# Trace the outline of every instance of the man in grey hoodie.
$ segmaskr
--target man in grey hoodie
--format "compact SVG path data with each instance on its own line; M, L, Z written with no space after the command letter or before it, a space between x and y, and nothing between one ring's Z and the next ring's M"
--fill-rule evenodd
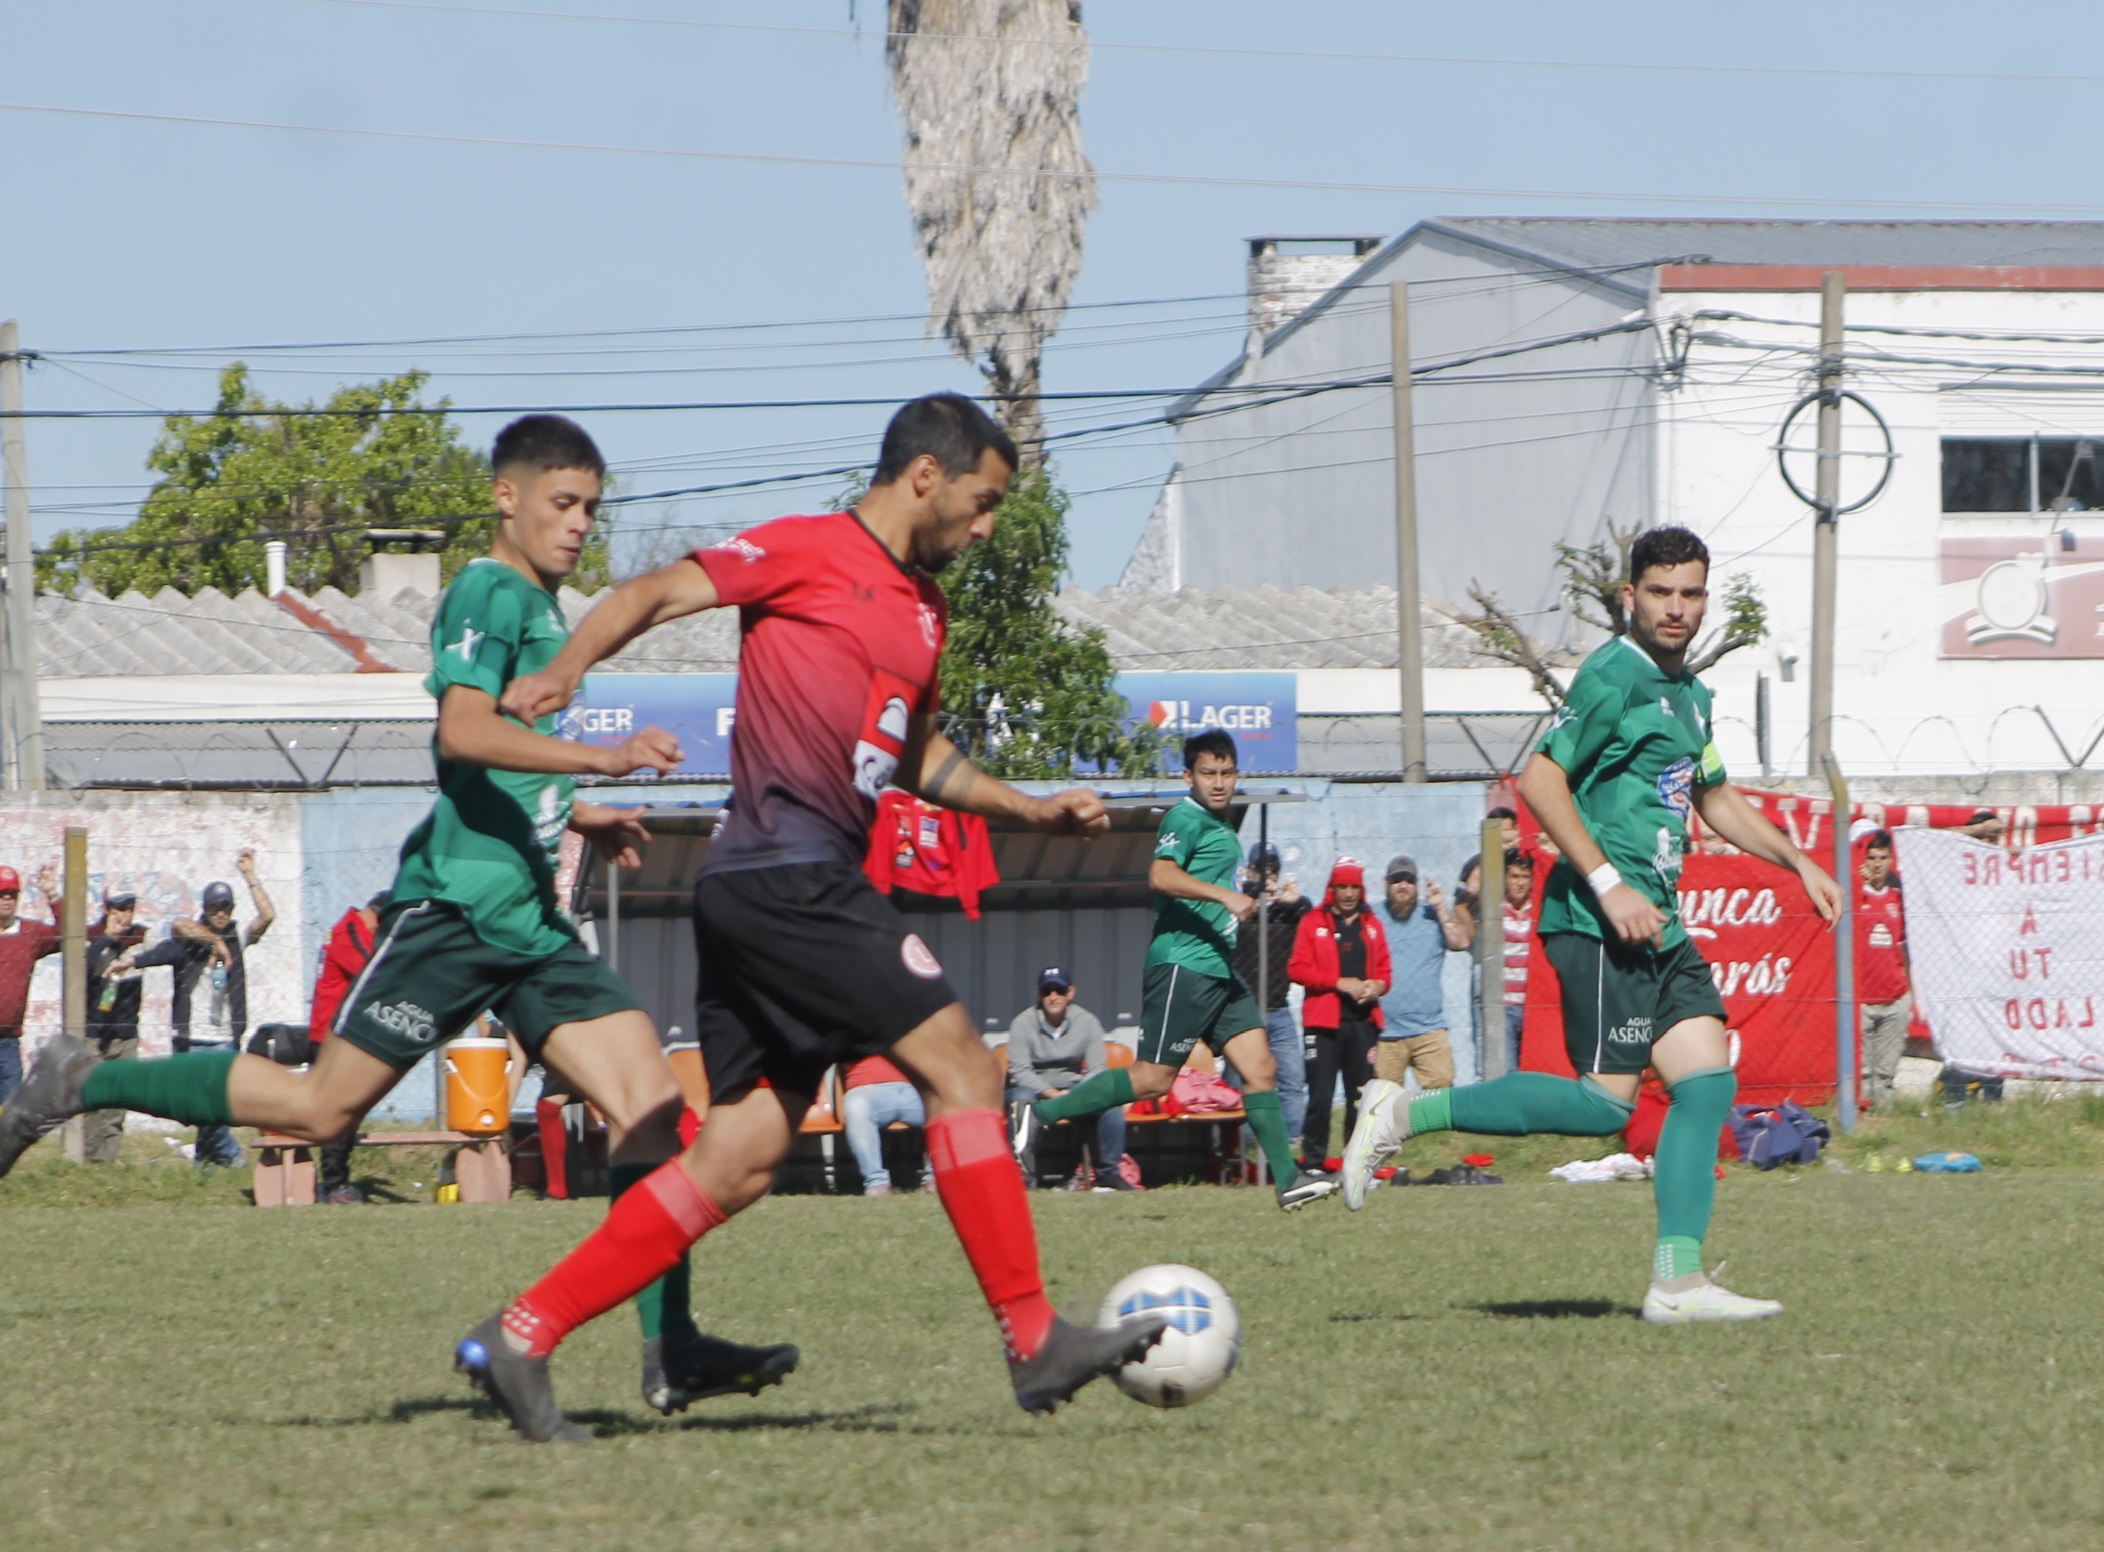
M1007 1049L1009 1074L1007 1099L1011 1106L1031 1104L1063 1094L1085 1076L1103 1070L1107 1064L1105 1031L1096 1016L1076 1004L1073 979L1063 967L1046 967L1039 976L1036 1005L1017 1014L1010 1027ZM1125 1152L1126 1124L1123 1105L1114 1105L1095 1116L1096 1189L1134 1190L1120 1175L1119 1164ZM1022 1160L1026 1179L1035 1179L1035 1157Z

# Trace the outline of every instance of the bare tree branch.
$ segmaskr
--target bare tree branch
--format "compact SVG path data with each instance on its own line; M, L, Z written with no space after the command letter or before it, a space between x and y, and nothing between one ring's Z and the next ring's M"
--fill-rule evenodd
M1494 595L1488 593L1472 580L1468 593L1478 612L1473 614L1448 611L1450 619L1474 633L1478 639L1474 649L1478 654L1527 671L1536 689L1553 709L1563 706L1566 689L1548 667L1536 647Z

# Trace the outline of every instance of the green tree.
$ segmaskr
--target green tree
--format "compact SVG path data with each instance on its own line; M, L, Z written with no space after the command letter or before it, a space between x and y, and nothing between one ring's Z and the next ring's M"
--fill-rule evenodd
M69 531L56 536L38 563L39 586L67 592L84 581L107 595L172 587L189 594L210 586L230 594L264 582L266 537L289 540L288 585L308 594L330 586L354 592L368 528L431 528L446 532L441 568L447 581L468 561L487 552L494 529L487 460L466 445L448 415L451 402L422 403L426 374L417 371L337 390L323 405L294 406L268 400L251 388L246 367L238 362L222 373L217 404L208 416L170 415L146 462L157 480L132 523L120 530ZM607 580L606 549L601 536L588 547L575 584L589 588Z
M946 723L950 736L985 768L1008 779L1051 779L1072 775L1076 759L1102 762L1103 769L1125 775L1151 775L1159 769L1159 735L1150 727L1126 730L1127 705L1112 686L1114 668L1101 630L1074 628L1058 616L1051 602L1068 568L1067 499L1041 466L1020 474L1001 508L993 538L966 551L941 579L950 604L949 631L941 666Z

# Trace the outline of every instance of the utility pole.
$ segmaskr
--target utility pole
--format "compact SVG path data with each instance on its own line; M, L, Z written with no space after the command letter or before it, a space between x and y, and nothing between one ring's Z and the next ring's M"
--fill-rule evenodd
M1818 371L1817 458L1814 515L1812 652L1807 750L1808 775L1825 775L1832 745L1837 576L1837 540L1840 476L1841 397L1845 273L1830 270L1821 277L1821 341Z
M6 718L10 739L12 786L19 790L42 791L45 774L35 639L35 581L23 421L22 359L16 320L0 321L0 475L5 485L7 586L6 591Z
M1393 453L1397 560L1396 564L1402 776L1405 783L1422 784L1428 780L1426 753L1419 566L1407 282L1400 279L1390 285L1394 443Z

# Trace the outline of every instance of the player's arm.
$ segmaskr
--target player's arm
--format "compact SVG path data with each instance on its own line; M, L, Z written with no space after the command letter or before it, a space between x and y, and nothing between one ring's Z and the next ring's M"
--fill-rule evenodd
M1449 951L1458 952L1468 950L1474 941L1475 923L1472 917L1465 917L1459 909L1447 905L1442 888L1436 881L1427 879L1425 887L1426 904L1430 905L1441 928L1445 946Z
M1799 850L1784 833L1762 816L1728 780L1696 788L1692 798L1703 823L1738 849L1796 873L1821 918L1830 922L1837 918L1841 901L1839 886L1818 863Z
M1109 829L1109 816L1099 795L1087 788L1074 788L1043 798L1033 797L982 771L937 728L931 712L918 718L892 781L900 788L938 805L987 818L1015 819L1046 833L1076 835L1088 840Z
M1157 857L1150 864L1149 885L1154 891L1172 898L1187 899L1224 906L1239 922L1253 919L1258 902L1248 895L1199 880L1169 858Z
M634 869L641 865L643 851L650 838L647 828L634 811L588 802L573 802L568 828L585 838L605 861L616 867Z
M1619 879L1578 813L1567 770L1547 754L1539 752L1532 755L1517 784L1520 796L1568 863L1592 886L1610 926L1625 943L1647 942L1662 931L1666 918L1648 899Z
M569 705L588 669L614 655L641 634L662 623L719 606L717 587L699 561L687 556L615 587L587 614L554 659L540 671L517 678L504 688L501 710L527 724Z
M662 730L648 727L617 746L597 747L540 734L506 716L488 691L457 683L447 686L439 708L437 742L440 755L446 760L493 769L525 773L622 777L642 768L667 775L678 768L682 756L676 738Z
M274 923L276 914L273 902L257 875L253 849L244 849L237 858L237 867L251 895L256 914L244 931L244 945L251 945L262 938Z

